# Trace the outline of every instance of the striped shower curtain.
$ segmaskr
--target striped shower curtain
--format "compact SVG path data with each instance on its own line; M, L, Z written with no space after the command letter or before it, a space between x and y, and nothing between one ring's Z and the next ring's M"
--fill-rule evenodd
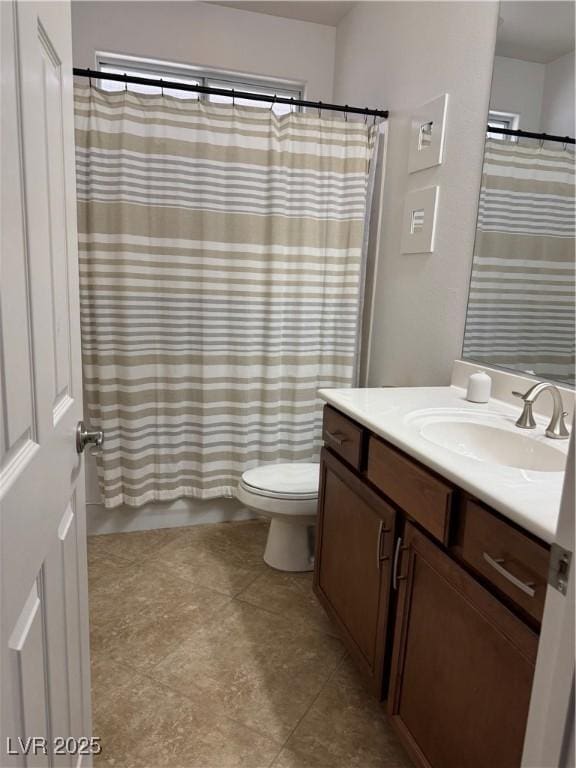
M530 373L574 386L575 363L574 268L575 201L574 152L560 144L552 148L545 148L533 141L523 144L493 139L486 143L477 230L463 353L465 357Z
M367 125L294 112L278 118L270 109L216 105L202 101L102 91L87 86L77 88L75 96L83 362L87 414L92 424L105 430L106 442L97 464L101 489L106 507L187 497L206 498L234 495L239 476L246 469L265 462L315 460L320 446L321 405L317 397L318 387L345 387L354 383L361 298L363 237L369 186L369 170L377 130Z

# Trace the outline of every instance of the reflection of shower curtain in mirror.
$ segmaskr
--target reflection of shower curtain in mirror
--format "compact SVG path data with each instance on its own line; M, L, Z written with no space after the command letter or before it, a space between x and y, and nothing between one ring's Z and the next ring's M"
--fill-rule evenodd
M354 384L361 291L364 222L369 186L369 166L379 127L296 112L279 117L268 108L231 107L196 100L100 91L83 86L76 91L76 127L83 361L87 409L91 423L106 430L106 444L97 466L106 507L187 497L208 498L233 495L242 471L263 462L317 460L321 441L322 408L316 389Z
M486 144L474 258L464 345L464 357L533 373L541 377L574 384L575 344L574 299L574 242L575 222L574 151L561 145L541 147L534 141L522 144L499 140L488 140Z

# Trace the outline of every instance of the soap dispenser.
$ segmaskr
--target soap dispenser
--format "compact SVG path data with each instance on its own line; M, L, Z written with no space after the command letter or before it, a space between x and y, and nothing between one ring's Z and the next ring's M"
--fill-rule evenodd
M490 376L484 371L479 371L469 376L466 399L469 401L477 403L484 403L488 402L490 398L492 381Z

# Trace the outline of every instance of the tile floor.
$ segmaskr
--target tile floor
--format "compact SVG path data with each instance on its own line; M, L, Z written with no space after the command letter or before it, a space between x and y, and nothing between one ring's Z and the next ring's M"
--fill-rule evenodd
M342 645L313 595L310 574L284 574L268 568L261 559L267 530L265 521L252 521L89 537L89 562L94 734L101 737L103 750L95 765L190 768L409 768L410 764L385 719L381 707L371 698L344 652Z

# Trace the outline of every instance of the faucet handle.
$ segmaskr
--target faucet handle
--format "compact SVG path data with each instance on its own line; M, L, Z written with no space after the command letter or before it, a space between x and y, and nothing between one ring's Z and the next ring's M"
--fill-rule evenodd
M522 399L524 398L524 393L517 391L512 391L512 393L511 394L516 397Z

